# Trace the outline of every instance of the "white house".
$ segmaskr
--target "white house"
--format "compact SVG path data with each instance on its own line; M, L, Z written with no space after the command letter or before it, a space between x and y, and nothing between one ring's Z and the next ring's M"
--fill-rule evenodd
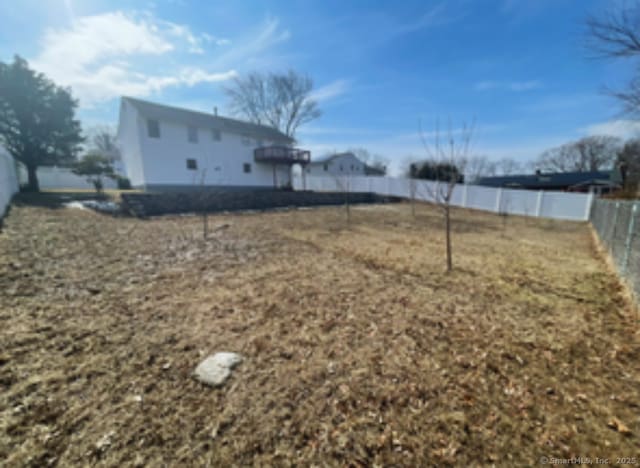
M291 168L293 164L307 165L311 153L293 147L294 140L273 128L210 114L162 105L124 96L121 100L118 133L120 150L127 175L134 187L149 190L186 190L199 189L202 185L222 189L265 189L291 186Z
M312 161L305 169L306 174L310 176L342 176L346 175L361 176L366 175L366 164L356 157L353 153L345 152L321 157Z

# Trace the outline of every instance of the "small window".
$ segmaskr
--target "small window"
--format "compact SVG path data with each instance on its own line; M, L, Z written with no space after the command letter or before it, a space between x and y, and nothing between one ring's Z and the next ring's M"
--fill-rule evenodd
M342 170L343 172L343 167L341 164L339 168L341 172Z
M354 168L354 165L351 165L351 169L353 172Z
M149 119L147 121L148 137L153 138L160 138L160 132L159 121L157 120Z
M197 170L197 163L196 159L186 159L186 166L188 170Z
M244 163L243 165L243 169L244 173L251 173L251 164L249 163Z
M214 141L221 141L221 134L220 130L216 129L212 129L212 137Z
M324 171L328 171L328 164L325 163L324 166Z
M198 134L197 127L192 126L188 126L188 141L192 143L197 143L198 141Z

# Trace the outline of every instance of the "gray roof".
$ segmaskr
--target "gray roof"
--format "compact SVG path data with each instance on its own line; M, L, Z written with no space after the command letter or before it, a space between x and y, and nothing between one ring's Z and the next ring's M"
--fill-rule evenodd
M346 156L351 156L357 159L358 159L353 153L349 152L344 152L342 153L331 154L327 155L321 156L311 161L311 164L323 164L328 162L336 158Z
M487 177L478 179L474 184L495 187L520 187L532 189L543 189L562 188L587 184L598 185L617 185L616 176L615 171L594 171L584 172L572 171L574 172L550 173L544 173L529 175L518 175Z
M130 97L121 98L132 104L144 117L166 121L177 122L202 128L210 128L233 133L271 140L275 142L286 143L293 143L294 140L276 129L267 126L247 122L198 111L194 111L150 102Z

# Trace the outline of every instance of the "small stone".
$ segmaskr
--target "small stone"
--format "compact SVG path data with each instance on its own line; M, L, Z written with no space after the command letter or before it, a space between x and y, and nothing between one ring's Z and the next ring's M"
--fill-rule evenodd
M100 451L104 451L105 450L110 446L112 442L112 438L115 434L115 430L114 432L113 430L103 436L95 445L96 449Z
M195 377L201 382L214 387L220 386L224 384L231 374L231 369L242 361L242 357L236 353L226 352L220 352L209 356L197 366L194 373Z

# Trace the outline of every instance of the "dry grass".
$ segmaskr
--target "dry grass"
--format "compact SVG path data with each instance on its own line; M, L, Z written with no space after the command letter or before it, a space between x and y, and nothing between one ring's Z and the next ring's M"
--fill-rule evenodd
M509 217L505 228L499 216L454 210L454 272L446 276L440 216L425 205L414 222L406 205L353 208L353 224L346 229L343 211L337 208L263 214L210 216L211 225L231 224L203 242L199 217L180 217L151 220L115 219L80 210L14 207L0 237L0 465L151 465L360 465L535 464L541 456L636 457L640 450L640 342L637 325L624 301L620 285L598 256L586 225ZM241 352L246 358L223 389L208 389L189 376L202 357L219 350Z

